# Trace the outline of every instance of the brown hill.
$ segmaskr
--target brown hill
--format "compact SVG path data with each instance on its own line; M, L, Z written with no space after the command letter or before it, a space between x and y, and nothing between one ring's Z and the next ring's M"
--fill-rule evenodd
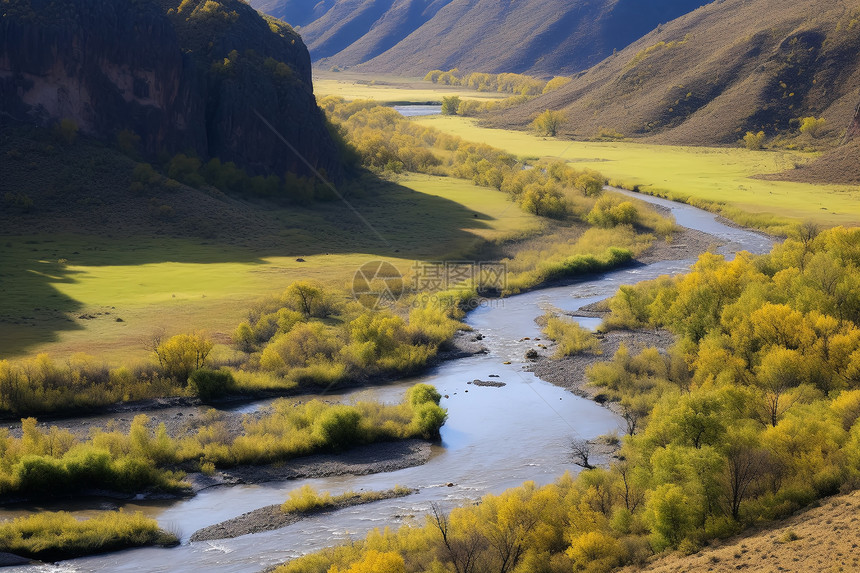
M560 133L567 137L590 138L603 129L616 131L626 136L646 137L657 143L699 144L736 143L746 131L764 131L769 135L797 131L796 118L813 115L828 120L823 134L837 140L849 124L859 98L857 86L860 79L860 6L853 2L812 3L807 0L719 0L664 25L584 73L566 87L490 120L497 126L524 128L544 109L564 110L569 118Z
M258 10L289 23L294 26L302 26L314 21L323 15L335 4L335 0L310 0L255 0L250 3Z
M424 75L428 70L458 68L469 71L529 73L543 75L571 74L586 69L654 28L704 4L705 0L656 0L644 3L639 0L388 0L337 0L316 5L315 9L327 8L318 19L302 24L301 31L315 61L326 67L353 67L366 72ZM307 9L299 7L295 0L251 0L254 7L292 22L307 20Z
M799 572L860 571L860 552L858 546L857 526L860 521L860 491L823 500L820 506L803 512L777 525L762 528L725 541L691 556L669 556L657 559L643 568L630 568L629 572L669 573L697 571L719 573L742 571L749 573L786 571Z

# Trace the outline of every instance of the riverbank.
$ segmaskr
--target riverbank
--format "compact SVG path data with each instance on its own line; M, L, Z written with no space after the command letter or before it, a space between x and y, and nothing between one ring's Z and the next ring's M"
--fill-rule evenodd
M677 339L672 333L662 330L617 330L600 334L600 352L587 352L559 359L551 358L555 348L555 344L549 344L544 348L535 348L539 356L525 368L542 380L563 388L581 397L597 401L614 412L619 413L617 406L602 399L600 389L588 385L587 370L595 364L611 360L623 343L633 355L651 346L666 351ZM680 228L669 240L659 239L635 261L640 264L650 264L663 261L694 260L703 253L723 246L725 242L710 234L686 228ZM604 300L583 307L567 314L571 316L602 318L609 313ZM652 205L655 209L668 212L664 207Z
M339 396L353 391L368 390L399 382L402 378L377 379L373 384L355 384L338 386L327 392L313 392L306 388L304 392L273 392L245 397L235 396L230 399L206 404L196 397L171 397L113 404L98 413L38 416L39 427L45 429L52 427L68 431L81 438L88 437L93 429L106 428L127 433L135 416L143 414L150 418L147 427L154 429L163 423L169 436L176 437L188 435L213 422L223 422L228 436L234 438L242 433L244 419L256 420L262 415L262 410L248 411L240 407L279 398L290 398L299 402L318 399L326 403L341 403ZM458 331L450 342L430 361L425 370L429 370L447 361L463 358L488 352L476 332ZM5 425L11 436L21 437L21 421L8 418L0 420L0 429Z
M565 389L578 396L593 400L618 413L616 405L601 398L602 393L600 389L588 385L587 370L595 364L611 360L622 344L634 355L647 348L654 347L664 351L676 341L675 335L665 330L645 331L617 330L600 335L600 353L588 352L559 359L549 357L554 351L554 344L547 345L546 350L539 350L539 357L525 368L540 379Z
M198 530L191 536L190 541L195 542L234 538L239 536L276 530L298 522L311 516L383 500L404 497L418 491L406 488L394 488L379 492L369 492L345 494L332 504L304 511L284 511L281 504L274 504L245 513L235 518Z
M580 290L594 300L593 293L610 296L619 283L657 276L645 268L644 260L681 260L685 262L663 267L677 273L700 253L718 242L709 234L681 231L668 242L659 240L641 257L639 266L569 282L581 286L509 299L508 308L484 307L466 319L474 331L461 333L458 338L474 346L470 353L480 352L484 342L493 350L489 355L461 361L449 360L429 374L447 400L451 426L443 437L444 451L432 456L427 442L417 450L396 450L398 444L382 444L344 454L297 459L281 466L227 469L210 475L191 474L193 491L211 490L204 496L207 511L198 511L198 501L178 501L159 517L166 523L181 523L188 534L241 513L272 505L272 497L254 497L258 488L241 485L271 481L288 481L280 487L294 487L289 478L337 475L369 475L365 478L337 478L337 487L371 490L398 483L421 488L420 503L454 499L473 500L488 491L499 491L538 476L558 475L573 468L566 439L562 438L574 424L578 433L591 439L611 432L618 427L617 417L589 402L570 400L561 388L576 385L583 391L585 365L579 360L577 377L546 360L547 370L554 370L557 378L541 372L542 377L555 384L540 387L512 382L502 388L478 389L473 380L494 380L493 374L509 377L498 362L515 360L528 348L505 341L523 336L521 328L530 326L546 295L566 300ZM319 546L323 538L308 539L301 526L279 532L277 536L252 536L231 542L230 547L243 547L229 563L245 563L234 571L252 571L259 552L282 555L282 535L291 540L288 547ZM200 406L157 410L149 424L164 422L169 431L193 431L228 418L239 427L243 418L259 416L250 404L245 413L234 411L209 412ZM187 546L165 553L164 560L180 571L193 571L207 563L221 562L222 556L200 555L200 549ZM396 401L405 387L415 383L413 379L390 387L378 386L386 401ZM105 417L98 423L130 425L134 412ZM336 532L351 511L325 518L325 528ZM391 522L388 503L361 511ZM394 476L372 474L417 465L418 469ZM242 508L227 514L232 507L226 500L236 496L242 491ZM612 359L613 347L607 346L602 355L591 357L596 361ZM426 485L454 483L453 489L437 490ZM324 397L327 402L350 400L343 394ZM364 521L350 523L350 531L362 529ZM554 418L545 410L548 403L556 404ZM210 515L209 507L221 507L220 516ZM559 438L546 444L546 435ZM253 554L244 550L253 543Z
M192 491L196 493L214 487L264 483L268 482L350 475L354 476L390 472L424 464L429 460L432 452L432 442L414 439L394 442L382 442L358 447L336 454L319 454L298 458L277 464L258 466L242 466L216 471L212 476L199 473L189 474L187 479L191 484Z

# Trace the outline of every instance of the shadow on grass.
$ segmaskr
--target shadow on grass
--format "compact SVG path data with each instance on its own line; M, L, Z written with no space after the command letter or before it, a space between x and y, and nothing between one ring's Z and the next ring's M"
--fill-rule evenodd
M84 167L70 171L68 154L48 158L47 165L37 172L0 166L0 200L11 188L32 198L36 207L28 213L0 207L0 359L23 355L39 344L57 341L63 332L82 330L89 317L82 303L64 294L58 286L80 282L81 267L118 267L165 263L223 264L232 263L259 265L264 272L270 257L300 258L321 255L367 254L368 260L388 258L437 261L448 255L469 252L482 241L472 232L488 228L489 215L471 211L458 203L376 178L368 178L347 197L364 221L339 200L318 203L308 207L287 206L226 196L213 190L199 191L185 187L168 191L161 189L137 196L129 192L131 161L103 149L71 159ZM93 154L103 165L116 168L108 171L92 159ZM142 283L128 288L146 289Z

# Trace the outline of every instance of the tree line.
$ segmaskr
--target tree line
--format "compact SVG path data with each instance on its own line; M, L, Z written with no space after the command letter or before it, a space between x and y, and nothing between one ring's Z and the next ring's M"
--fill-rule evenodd
M374 531L362 541L301 558L282 566L278 572L343 571L400 571L607 571L622 565L644 563L652 554L671 549L694 552L711 539L730 536L759 521L786 517L818 499L860 486L860 236L860 229L836 228L819 233L813 225L804 225L790 238L763 257L741 253L731 262L715 254L704 254L689 274L675 278L665 277L621 290L610 302L611 313L603 328L665 328L676 334L677 343L667 351L651 348L635 354L622 346L610 361L592 366L587 376L605 398L618 402L628 429L620 450L607 466L584 470L576 477L566 475L544 488L528 483L499 495L486 495L479 504L445 513L435 506L421 524ZM547 326L556 336L581 339L581 332L568 333L569 327L554 321Z

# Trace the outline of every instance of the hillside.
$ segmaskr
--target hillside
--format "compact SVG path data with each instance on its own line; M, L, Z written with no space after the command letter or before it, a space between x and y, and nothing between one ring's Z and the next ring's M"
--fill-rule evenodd
M860 494L856 492L823 500L820 506L802 512L782 522L722 542L689 556L672 555L657 559L646 567L629 567L629 573L676 573L694 571L707 571L718 573L741 570L751 573L781 571L857 571L860 567L860 558L857 553L856 522Z
M380 1L340 0L315 4L313 11L323 13L309 22L309 8L290 0L251 0L254 7L298 25L316 63L324 67L352 67L365 72L422 75L430 70L458 67L467 71L529 73L541 75L573 74L597 63L617 49L621 49L657 26L704 4L703 0L660 0L644 4L635 0L566 1L562 0L410 0Z
M323 15L335 4L335 0L320 0L320 2L304 0L256 0L250 3L258 10L279 19L289 23L294 26L303 26L314 21Z
M860 45L860 8L853 3L839 2L822 4L799 0L719 0L668 23L587 71L567 86L492 120L498 126L525 128L537 114L546 109L564 110L569 119L560 132L564 137L589 138L607 130L631 137L645 137L656 143L695 144L734 144L748 131L764 131L768 136L797 133L797 118L813 116L826 118L826 126L819 135L836 143L850 123L859 98L857 86L860 75L860 62L855 58Z
M62 120L86 134L112 144L121 139L127 151L151 158L191 151L204 160L214 157L233 162L251 174L284 176L285 170L307 175L308 169L257 116L259 112L314 165L337 177L341 169L336 150L313 96L309 53L299 37L287 24L263 17L240 0L140 0L136 2L106 2L99 0L3 1L0 40L0 108L4 125L52 125Z

